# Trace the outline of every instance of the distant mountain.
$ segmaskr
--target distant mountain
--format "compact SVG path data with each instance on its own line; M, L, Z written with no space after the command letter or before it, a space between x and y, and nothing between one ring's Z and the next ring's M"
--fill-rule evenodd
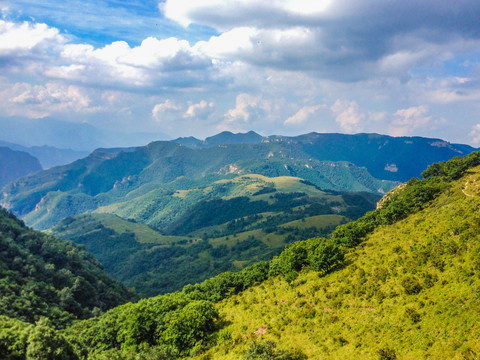
M39 146L50 146L63 149L70 149L78 151L92 151L97 148L104 147L134 146L147 144L152 141L170 139L168 135L161 133L133 132L125 133L101 130L87 123L74 123L50 118L32 119L17 117L9 117L7 118L0 118L0 131L2 140L28 147Z
M286 156L297 158L310 158L322 161L346 161L361 167L365 167L371 175L377 178L404 182L411 178L419 175L421 171L434 162L444 161L456 156L462 156L478 150L468 145L460 144L452 144L440 139L417 137L397 137L375 134L357 134L353 135L332 133L312 133L292 137L275 135L264 137L252 132L234 134L230 132L224 132L208 138L203 141L192 137L186 138L179 138L172 141L194 149L212 147L230 144L253 144L264 143L277 144L284 148Z
M15 151L7 147L0 146L0 187L2 187L8 183L26 175L42 170L41 166L38 159L23 151Z
M39 146L27 147L17 144L6 142L0 140L0 146L8 147L13 150L21 151L26 152L38 159L43 169L48 169L55 166L63 165L71 163L76 160L86 157L90 152L85 151L76 151L69 149L59 149L54 147L48 146Z
M72 243L66 242L29 229L12 215L1 209L0 214L0 315L4 315L33 323L41 316L47 316L55 325L63 326L76 319L83 319L107 310L113 307L134 299L135 295L123 285L108 277L97 260L83 249Z
M429 165L435 162L444 161L456 156L462 156L478 150L470 146L466 145L452 144L440 139L417 137L394 137L376 134L359 134L353 135L311 133L294 137L271 137L266 141L282 143L292 142L298 145L304 153L318 160L341 161L347 161L357 165L366 167L373 176L380 179L394 180L403 182L413 177L417 177Z
M217 180L234 178L239 175L250 174L258 174L270 177L293 176L306 180L323 189L346 191L355 191L384 192L394 187L396 183L373 178L365 168L360 168L350 163L310 160L299 154L298 158L289 155L290 151L276 144L266 143L225 145L196 150L171 142L154 142L145 147L138 147L134 151L122 152L94 152L86 158L65 166L53 168L10 184L3 189L4 197L1 203L4 207L18 214L30 225L40 229L50 228L64 218L110 205L123 212L129 209L130 217L157 226L163 223L165 201L172 201L171 195L174 191L194 189ZM173 214L180 215L179 209L173 209Z
M256 144L261 143L265 138L253 131L245 133L233 133L228 131L224 131L216 135L209 137L202 141L194 137L181 137L171 141L194 149L201 148L207 148L216 146L220 145L239 144Z
M210 147L225 144L256 144L262 142L264 138L260 135L254 132L255 131L250 131L246 133L239 133L235 134L227 131L225 131L211 137L207 137L204 142L206 147Z
M203 147L204 142L201 140L191 136L189 137L180 137L171 141L182 145L191 148L195 149Z

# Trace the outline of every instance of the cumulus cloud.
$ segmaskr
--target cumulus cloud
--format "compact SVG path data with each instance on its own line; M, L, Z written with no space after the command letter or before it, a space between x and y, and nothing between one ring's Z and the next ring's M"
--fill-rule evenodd
M194 23L211 26L219 30L222 34L211 39L202 46L208 54L216 55L230 55L253 64L279 68L314 71L320 76L346 81L355 81L377 75L408 77L412 67L431 66L437 61L452 57L452 52L465 51L474 51L479 45L480 24L475 20L480 13L480 4L471 1L439 4L433 0L419 2L397 0L381 3L372 0L304 1L279 0L264 2L249 0L206 0L202 1L168 0L162 7L165 16L185 26Z
M352 132L357 131L361 128L362 122L365 118L365 114L360 109L358 105L355 101L343 101L339 99L331 106L331 110L335 116L335 120L342 130L348 132Z
M424 90L424 96L426 100L434 103L441 104L463 103L468 101L477 102L480 100L480 79L469 78L465 77L448 77L443 79L432 80L429 82Z
M473 145L476 146L480 146L480 124L475 124L469 134L470 137Z
M175 102L174 100L168 99L161 103L157 104L153 107L152 112L152 117L158 121L162 121L164 116L174 115L178 115L182 110L182 107Z
M43 47L43 48L51 46L51 44L60 44L64 42L64 38L59 33L57 29L49 27L45 24L33 24L25 22L19 24L2 20L0 20L0 56L3 56L15 54L16 56L23 55L37 48Z
M218 130L241 131L245 131L251 129L257 121L268 121L268 119L275 115L275 107L271 100L265 99L260 95L253 95L246 93L240 93L236 98L235 108L228 110L225 114L223 120L218 126Z
M432 123L432 116L428 115L429 110L428 106L424 105L397 110L394 114L395 118L392 122L390 133L395 136L401 136L410 135L414 134L414 131L420 128L423 128Z
M6 114L11 116L16 115L24 116L26 115L33 118L39 118L51 115L73 112L80 113L88 113L97 111L98 107L92 105L89 95L80 87L53 82L49 82L45 85L32 85L27 83L1 84L0 97L0 106Z
M125 41L118 41L98 49L86 44L70 44L65 46L61 54L62 60L70 65L58 66L50 69L47 75L64 79L80 81L86 83L101 82L105 84L119 83L129 86L144 87L148 88L156 85L168 87L175 87L178 83L182 87L192 86L201 80L208 82L208 69L211 65L211 60L194 50L187 41L171 38L161 40L154 38L147 38L139 46L131 48ZM181 76L178 76L178 71L182 71Z
M215 104L212 102L208 102L202 99L199 103L195 104L189 104L188 108L184 114L183 116L186 118L207 119L210 115L214 113L215 109Z
M288 118L284 122L285 125L300 125L304 123L314 115L318 110L326 108L326 105L316 105L314 106L305 106L299 110L293 115Z

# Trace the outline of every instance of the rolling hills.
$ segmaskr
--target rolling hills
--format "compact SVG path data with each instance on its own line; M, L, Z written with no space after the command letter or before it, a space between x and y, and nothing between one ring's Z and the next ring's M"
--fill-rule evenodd
M337 225L350 221L375 208L375 204L379 197L370 193L351 193L325 192L299 178L288 177L270 178L258 175L246 175L227 180L220 180L201 187L188 190L178 190L163 197L156 196L154 200L160 212L149 212L152 201L144 197L100 208L95 213L79 215L65 219L49 231L57 237L84 245L103 265L109 274L142 294L150 296L182 289L186 284L199 282L225 271L237 271L260 260L269 260L280 253L286 244L313 236L328 235ZM139 221L127 221L126 218L134 218ZM143 224L150 223L154 228Z
M258 174L270 177L289 176L296 176L308 181L324 189L377 192L390 190L396 183L373 178L366 170L349 163L312 160L287 155L280 144L252 144L222 145L204 149L194 150L172 142L156 142L133 150L116 152L95 152L86 158L65 166L53 168L21 179L6 186L3 190L1 205L23 219L28 224L38 229L45 229L54 225L64 218L111 205L118 208L124 202L144 204L151 204L150 211L152 215L161 210L162 199L178 190L188 190L207 185L217 180L230 179L243 174Z
M7 185L3 190L3 198L0 204L38 229L47 229L67 217L102 208L118 209L117 214L123 216L127 211L123 203L149 204L152 217L140 220L140 210L129 210L136 215L131 218L159 227L159 223L155 219L166 196L178 190L191 190L222 179L231 179L239 175L256 174L271 177L289 176L302 178L323 189L341 191L367 191L375 193L384 193L412 176L419 176L421 170L433 162L447 160L455 155L466 154L474 150L469 146L451 144L441 140L415 137L403 137L397 138L374 134L341 135L312 133L295 137L272 136L264 138L252 132L245 134L222 133L198 143L193 139L184 139L185 145L174 142L155 142L144 147L108 150L100 149L87 157L71 164L50 169Z

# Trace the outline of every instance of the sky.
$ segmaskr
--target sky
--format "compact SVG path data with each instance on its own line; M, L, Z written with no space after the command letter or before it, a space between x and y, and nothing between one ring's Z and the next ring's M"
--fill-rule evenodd
M222 131L243 132L253 130L263 135L296 135L314 131L352 133L372 132L397 136L425 136L480 147L480 1L476 0L375 0L165 0L0 0L0 117L53 118L73 122L85 122L106 130L132 132L163 132L173 137L188 136L204 138Z

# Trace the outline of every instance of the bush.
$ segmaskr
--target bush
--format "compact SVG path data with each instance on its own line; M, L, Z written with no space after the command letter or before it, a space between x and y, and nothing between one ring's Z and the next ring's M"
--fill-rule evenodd
M277 346L272 340L268 340L260 344L254 343L247 351L246 356L241 360L306 360L307 356L303 354L300 350L295 350L292 352L285 350L277 350L276 347Z

